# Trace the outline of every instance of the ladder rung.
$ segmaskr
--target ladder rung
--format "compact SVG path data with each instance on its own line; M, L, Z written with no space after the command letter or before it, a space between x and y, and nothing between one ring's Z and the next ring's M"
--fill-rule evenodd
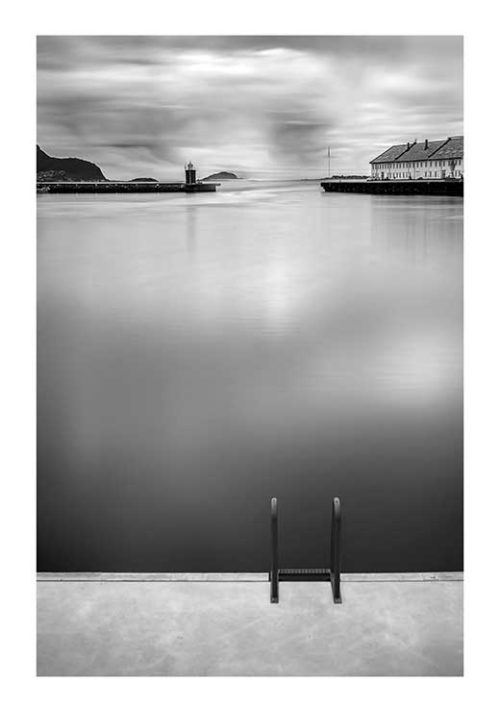
M279 580L283 581L288 580L319 580L330 581L330 570L321 568L292 568L290 569L279 569Z

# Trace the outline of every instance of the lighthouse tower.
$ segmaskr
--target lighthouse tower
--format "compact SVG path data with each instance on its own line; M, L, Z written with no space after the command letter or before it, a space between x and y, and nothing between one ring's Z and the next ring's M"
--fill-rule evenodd
M191 161L185 166L185 181L187 185L191 185L196 184L196 170L193 165Z

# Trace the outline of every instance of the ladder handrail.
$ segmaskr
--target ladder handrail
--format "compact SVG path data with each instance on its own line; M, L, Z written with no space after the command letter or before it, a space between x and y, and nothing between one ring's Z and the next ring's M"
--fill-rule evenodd
M341 505L340 498L334 497L332 505L331 540L330 561L330 575L333 594L334 599L334 603L342 603L340 587L341 557Z

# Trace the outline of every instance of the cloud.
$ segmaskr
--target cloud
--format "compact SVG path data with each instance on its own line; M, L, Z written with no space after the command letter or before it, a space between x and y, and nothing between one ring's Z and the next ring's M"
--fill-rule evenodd
M192 158L202 174L223 168L250 176L317 176L325 173L326 145L332 145L332 167L337 171L367 172L369 160L387 145L420 137L438 138L462 132L462 40L452 37L42 37L38 41L38 143L52 155L77 155L98 163L109 177L129 178L141 175L178 179L184 162Z

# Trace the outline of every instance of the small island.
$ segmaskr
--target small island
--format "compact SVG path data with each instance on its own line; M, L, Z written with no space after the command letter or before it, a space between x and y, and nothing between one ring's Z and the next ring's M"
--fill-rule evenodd
M239 178L235 173L226 171L220 171L222 172L214 173L202 179L206 181L225 180L234 180Z

